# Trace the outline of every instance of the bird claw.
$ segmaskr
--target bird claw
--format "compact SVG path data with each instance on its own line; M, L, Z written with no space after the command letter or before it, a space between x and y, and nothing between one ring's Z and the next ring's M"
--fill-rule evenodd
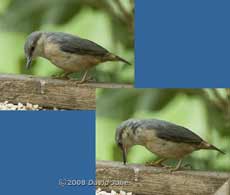
M50 76L54 79L59 79L63 80L67 80L70 78L68 76L62 73L61 74L57 74Z
M146 164L146 166L152 166L159 167L163 167L166 165L162 164L162 163L168 159L163 158L156 161L150 162L148 162Z
M91 76L87 78L86 81L87 82L96 82L96 79Z
M168 170L171 174L172 172L180 170L182 168L179 168L171 166L166 165L159 163L150 162L145 164L147 166L161 167Z
M180 168L174 167L170 166L172 167L167 167L167 168L171 174L172 173L174 172L182 169L180 166Z
M85 80L86 81L82 80L78 80L72 79L70 80L74 82L74 84L82 84L88 82Z
M191 170L192 168L193 167L189 164L186 164L180 167L165 166L166 169L170 169L169 170L170 173L181 170Z
M75 84L82 84L87 82L91 82L95 81L93 82L97 81L91 77L88 77L88 78L80 80L77 80L73 78L68 79L75 82Z
M158 167L162 167L166 166L160 163L150 162L145 163L146 166L151 166Z
M192 168L193 167L189 164L185 164L182 168L187 170L191 170Z

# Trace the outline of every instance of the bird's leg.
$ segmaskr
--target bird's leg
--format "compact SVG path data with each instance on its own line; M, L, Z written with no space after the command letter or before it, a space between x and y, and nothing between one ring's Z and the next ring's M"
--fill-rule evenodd
M180 170L182 164L182 160L181 158L175 168L170 168L169 170L172 174L172 172Z
M85 72L81 80L80 79L80 83L83 83L87 81L87 77L88 71L85 71Z
M76 81L75 79L75 83L80 84L84 83L88 81L91 81L91 78L87 78L88 71L85 71L85 72L81 80L80 81Z
M82 80L70 79L72 80L77 84L81 84L87 81L87 77L88 71L85 71L85 72L82 78L80 79Z
M183 167L185 169L191 170L192 168L191 164L184 164Z
M153 166L160 167L164 167L164 165L162 163L168 159L166 158L162 158L160 159L159 159L155 161L147 163L145 164L148 166Z

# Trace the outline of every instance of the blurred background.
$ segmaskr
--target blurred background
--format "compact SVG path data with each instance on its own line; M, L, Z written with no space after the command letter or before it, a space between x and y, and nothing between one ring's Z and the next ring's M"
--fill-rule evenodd
M227 153L222 155L215 151L201 150L193 153L184 159L184 163L190 164L193 169L207 170L230 171L230 89L97 89L97 110L96 133L96 160L105 160L122 161L120 149L115 145L115 129L121 122L130 118L156 118L169 121L186 127L202 137L205 140L213 144ZM141 146L135 146L129 151L128 158L128 163L145 163L156 159L156 156ZM166 164L174 165L177 161L167 161Z
M134 0L70 0L66 1L60 0L0 0L0 7L0 73L33 74L41 76L49 76L60 73L61 71L45 59L40 58L33 64L33 68L27 72L24 67L25 63L24 52L24 43L27 36L32 32L37 30L48 31L58 31L70 33L93 41L101 45L116 54L131 62L133 66L127 66L122 63L112 62L102 64L93 69L91 74L97 81L133 83L134 80ZM78 77L78 75L73 76Z

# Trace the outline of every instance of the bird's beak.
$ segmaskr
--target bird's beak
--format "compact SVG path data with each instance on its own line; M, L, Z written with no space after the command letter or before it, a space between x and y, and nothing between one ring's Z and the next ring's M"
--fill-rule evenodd
M29 69L31 66L32 61L32 57L28 56L27 59L26 65L26 69Z
M122 145L121 147L123 160L124 165L126 165L127 160L126 155L126 148Z

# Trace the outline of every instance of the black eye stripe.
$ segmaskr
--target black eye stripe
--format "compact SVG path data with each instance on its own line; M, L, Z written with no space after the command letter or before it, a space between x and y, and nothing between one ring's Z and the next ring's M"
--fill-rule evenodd
M119 141L118 145L121 149L123 146L124 145L120 142Z
M39 34L39 35L35 37L35 38L31 44L30 53L32 54L34 51L38 41L41 36L41 34Z
M36 46L32 45L29 51L29 55L32 55L34 51L35 47Z

